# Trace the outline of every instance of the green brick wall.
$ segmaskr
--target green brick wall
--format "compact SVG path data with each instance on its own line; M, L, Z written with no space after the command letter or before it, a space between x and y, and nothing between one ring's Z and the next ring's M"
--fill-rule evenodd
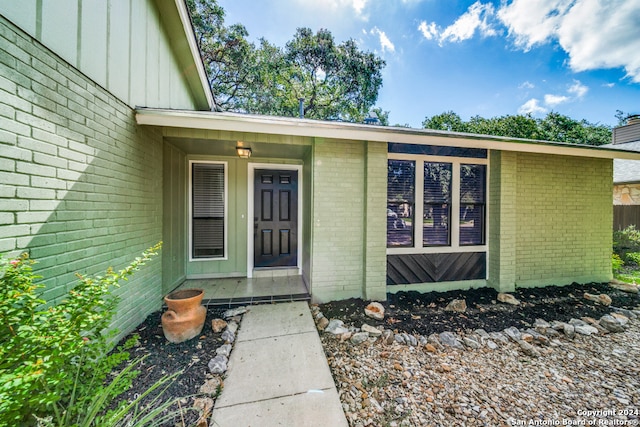
M0 253L15 255L26 250L37 260L36 270L46 287L45 298L50 301L58 300L76 283L75 272L94 274L104 271L107 267L122 268L145 249L162 239L162 146L160 134L137 126L131 109L12 25L0 16ZM146 266L117 292L123 299L114 326L124 332L134 327L161 304L161 260L157 259Z
M386 214L386 144L355 141L334 141L317 139L313 147L312 248L312 293L314 300L319 302L356 297L371 299L386 299Z
M492 151L490 157L489 252L489 269L488 284L501 291L513 291L515 287L527 287L608 281L611 277L612 220L611 184L612 183L612 160L524 153L498 152Z
M516 258L517 262L516 285L521 286L563 285L575 282L608 281L611 277L612 223L612 160L519 153L517 164L516 202L517 230Z

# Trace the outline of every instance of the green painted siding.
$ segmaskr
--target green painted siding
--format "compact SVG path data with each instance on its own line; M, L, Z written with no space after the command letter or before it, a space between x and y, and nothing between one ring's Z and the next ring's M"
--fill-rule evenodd
M131 109L0 16L0 252L15 255L26 250L37 260L36 269L46 287L45 298L50 301L60 299L76 282L75 272L91 274L104 272L107 267L122 268L145 249L162 239L162 145L160 132L138 127ZM154 259L117 292L123 297L114 326L124 333L138 324L151 312L161 307L161 259Z
M187 162L185 153L169 143L165 142L163 146L164 150L163 157L163 235L164 243L162 257L163 255L163 294L167 294L179 286L186 279L186 259L187 243L185 238L187 230L187 213L185 209L186 198L184 193L187 186Z
M612 276L610 260L612 247L612 160L518 153L517 157L516 210L517 226L516 261L516 286L527 286L562 285L574 282L608 281Z
M179 65L179 59L185 61L184 51L189 48L179 42L180 35L177 31L169 36L165 26L170 9L161 12L157 6L170 7L172 2L164 2L149 0L71 1L66 0L22 0L0 2L0 13L91 79L131 107L142 106L187 109L203 108L202 102L203 94L193 92L187 79L198 80L193 63Z

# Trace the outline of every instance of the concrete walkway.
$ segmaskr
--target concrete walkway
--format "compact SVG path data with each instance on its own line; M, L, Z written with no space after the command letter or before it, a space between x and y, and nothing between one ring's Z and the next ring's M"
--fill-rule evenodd
M286 303L250 306L250 311L244 314L230 359L222 393L216 401L210 426L231 427L253 426L258 427L281 426L293 427L308 426L348 426L307 302Z

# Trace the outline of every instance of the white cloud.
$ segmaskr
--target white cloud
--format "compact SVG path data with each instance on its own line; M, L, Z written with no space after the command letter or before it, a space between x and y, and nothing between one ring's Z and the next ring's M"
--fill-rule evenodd
M574 80L574 84L569 87L568 92L578 98L582 98L588 91L588 87L584 85L579 81L578 80Z
M631 81L640 83L640 27L640 2L625 0L600 1L596 0L513 0L510 4L504 3L497 12L497 16L507 28L516 45L524 50L528 50L539 44L546 43L552 40L556 40L569 57L568 65L575 72L597 69L623 67Z
M437 25L433 22L429 24L425 21L420 22L418 29L427 40L437 39L441 46L446 42L459 42L470 39L477 33L484 37L494 36L498 33L493 27L489 21L495 13L493 5L489 3L483 4L479 1L470 6L466 12L457 19L454 23L440 31Z
M317 0L313 2L309 2L306 0L297 0L298 3L306 7L311 7L315 9L322 10L322 12L329 12L334 14L349 13L355 12L356 17L363 20L368 20L368 17L365 13L365 9L369 1L370 0ZM347 12L343 9L349 10Z
M426 21L422 21L418 27L418 29L426 39L431 40L438 37L438 30L435 23L433 22L429 24L426 23Z
M606 83L604 84L603 85L603 86L609 88L613 88L615 85L615 83Z
M535 85L532 83L528 81L526 81L517 87L520 89L531 89L535 88Z
M539 99L532 98L524 104L518 109L518 113L524 115L528 114L535 115L540 115L545 113L549 110L539 105Z
M483 36L494 36L496 32L487 21L487 18L494 14L494 9L492 4L483 4L478 1L470 6L468 10L456 20L453 24L446 28L440 35L440 42L449 41L454 42L466 40L472 38L477 31Z
M546 94L544 97L544 103L549 106L555 106L569 101L570 99L569 97L560 95Z
M382 31L376 27L375 27L371 30L371 34L377 34L379 38L380 43L382 52L388 51L393 52L395 51L395 47L388 37L385 32Z

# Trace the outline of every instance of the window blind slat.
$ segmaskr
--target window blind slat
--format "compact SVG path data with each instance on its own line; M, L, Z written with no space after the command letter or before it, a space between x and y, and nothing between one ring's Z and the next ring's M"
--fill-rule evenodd
M193 163L192 168L192 257L197 258L212 258L224 256L224 238L225 192L225 164Z

